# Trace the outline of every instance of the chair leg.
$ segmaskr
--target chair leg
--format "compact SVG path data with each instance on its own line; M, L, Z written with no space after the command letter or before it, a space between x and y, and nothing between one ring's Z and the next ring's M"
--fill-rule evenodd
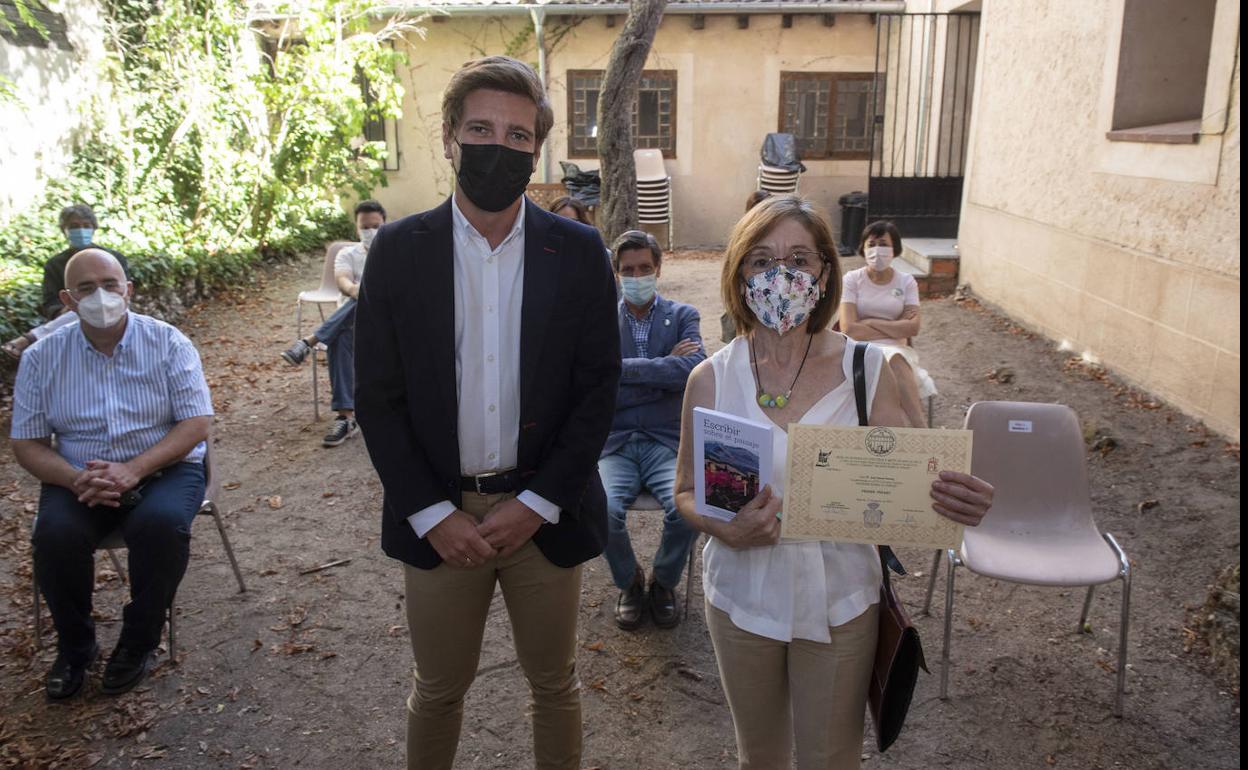
M1088 587L1078 625L1077 633L1088 633L1088 619L1092 602L1095 586L1093 585Z
M126 572L123 568L114 550L112 549L106 549L109 558L115 570L124 584L128 584L128 576Z
M228 537L221 517L218 509L215 503L209 503L208 510L213 518L222 541L223 546L225 550L238 584L240 593L246 592L246 588L243 577Z
M297 299L296 306L296 339L302 339L302 302Z
M925 616L930 616L930 608L939 567L943 554L941 550L935 551L924 606L921 614Z
M957 559L954 549L949 549L946 553L948 565L946 580L945 612L941 669L940 700L948 700L948 687L951 635L951 628L953 609L954 572L957 565Z
M933 409L934 395L932 395L927 398L927 427L931 428L933 425Z
M37 650L42 650L42 625L41 596L37 582L32 570L32 579L33 599L34 617L35 645Z
M1123 701L1125 685L1128 645L1130 599L1132 575L1130 561L1110 533L1103 533L1103 537L1115 552L1119 560L1120 566L1120 578L1123 582L1117 679L1115 703L1113 713L1115 717L1121 718L1123 714Z

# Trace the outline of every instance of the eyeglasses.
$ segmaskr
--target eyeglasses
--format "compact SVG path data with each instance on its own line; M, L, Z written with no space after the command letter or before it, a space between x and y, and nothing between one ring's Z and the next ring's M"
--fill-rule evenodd
M109 292L117 294L123 294L126 289L125 284L113 279L108 279L98 285L90 283L79 284L68 291L77 301L96 292L99 287Z
M756 249L747 253L741 265L745 273L751 276L766 272L781 264L812 275L817 275L822 272L825 261L821 252L802 249L793 250L787 257L777 257L769 249Z

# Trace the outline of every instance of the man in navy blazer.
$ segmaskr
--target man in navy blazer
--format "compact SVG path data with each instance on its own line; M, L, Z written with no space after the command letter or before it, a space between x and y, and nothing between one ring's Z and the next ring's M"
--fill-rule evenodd
M416 668L413 689L407 700L407 767L411 770L450 770L458 744L465 695L475 676L491 600L497 585L503 591L518 661L531 688L535 766L541 770L580 770L582 747L581 710L575 660L581 564L601 552L606 539L605 496L594 466L612 420L620 370L613 275L597 230L541 210L522 195L554 117L540 79L528 64L499 55L470 62L453 75L442 102L444 153L457 173L454 195L439 207L383 226L373 240L356 311L356 409L366 446L384 488L381 548L404 565L406 610Z
M623 369L612 429L599 461L599 470L607 494L608 540L605 555L620 593L614 619L620 628L634 631L644 620L648 608L657 626L670 629L680 622L674 593L696 535L676 510L673 493L683 397L689 372L706 357L701 337L699 313L692 306L664 299L655 288L661 271L662 252L654 237L638 229L621 234L612 247L613 266L620 283L621 297L618 308L619 335ZM626 527L626 512L645 488L664 506L663 529L648 588L643 567L637 562Z

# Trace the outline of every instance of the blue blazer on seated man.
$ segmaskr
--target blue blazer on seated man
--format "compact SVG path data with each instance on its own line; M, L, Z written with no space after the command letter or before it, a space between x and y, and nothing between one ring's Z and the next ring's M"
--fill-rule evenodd
M685 384L692 369L707 356L700 335L700 317L695 307L660 297L656 290L663 255L654 237L641 231L628 231L618 238L612 250L613 265L620 282L619 321L622 372L612 428L599 460L599 470L607 496L608 536L605 555L620 593L615 614L617 625L626 630L636 629L643 621L647 604L659 627L671 627L679 623L674 592L696 535L676 511L673 492ZM643 567L637 562L626 527L626 512L643 490L648 490L665 509L663 532L654 560L648 593Z

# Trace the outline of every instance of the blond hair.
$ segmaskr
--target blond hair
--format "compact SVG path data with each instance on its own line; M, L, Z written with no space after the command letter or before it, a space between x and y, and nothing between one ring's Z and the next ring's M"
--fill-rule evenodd
M463 116L464 103L469 93L478 90L495 90L527 97L537 106L536 124L534 128L536 146L541 146L552 127L554 120L553 111L540 78L530 65L513 58L504 56L490 56L466 62L453 76L443 95L442 108L442 121L454 134L458 129Z
M732 230L725 253L721 276L721 292L723 304L739 335L752 331L759 322L746 303L742 291L745 281L742 269L746 256L782 220L793 219L799 222L811 235L828 271L827 286L807 321L806 333L814 334L826 328L831 321L838 306L841 288L841 278L838 254L828 220L806 199L795 194L771 197L759 202L738 221Z

